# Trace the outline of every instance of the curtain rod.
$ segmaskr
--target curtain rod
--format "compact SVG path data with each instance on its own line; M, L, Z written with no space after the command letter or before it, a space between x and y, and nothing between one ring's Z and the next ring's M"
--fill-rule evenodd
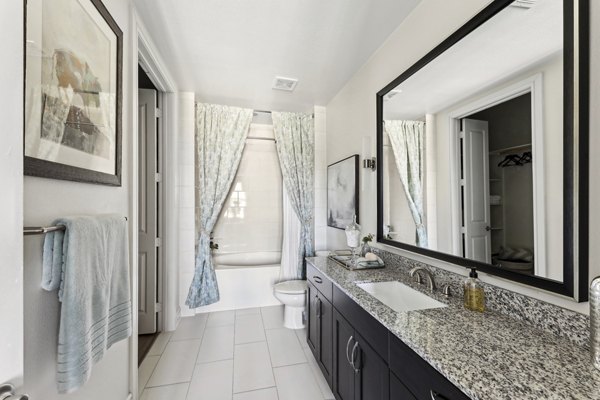
M249 140L249 139L256 140L260 140L271 141L276 142L276 139L272 138L263 137L259 137L247 136L246 139Z
M272 111L262 110L253 110L253 113L256 114L260 113L263 114L272 114ZM309 115L312 115L310 116L314 118L314 113Z

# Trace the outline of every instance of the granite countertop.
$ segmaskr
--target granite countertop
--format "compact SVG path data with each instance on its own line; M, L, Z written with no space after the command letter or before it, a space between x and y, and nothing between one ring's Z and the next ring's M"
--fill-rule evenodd
M306 260L319 270L339 288L450 381L473 400L533 400L600 399L600 372L593 367L589 350L566 339L536 328L526 323L497 312L478 313L467 310L462 306L462 299L455 295L449 298L442 296L438 289L433 295L424 288L413 283L407 273L399 268L389 266L383 269L349 271L325 257L313 257ZM440 301L446 303L449 307L407 312L396 312L356 285L361 282L391 281L399 281Z

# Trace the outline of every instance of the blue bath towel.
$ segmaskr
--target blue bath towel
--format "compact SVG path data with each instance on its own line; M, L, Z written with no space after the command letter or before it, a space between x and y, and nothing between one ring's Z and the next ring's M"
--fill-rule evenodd
M53 225L65 225L66 231L47 233L44 241L42 287L49 291L58 289L58 295L61 307L57 359L57 384L59 393L73 392L84 384L91 375L92 366L101 359L111 345L130 336L132 331L131 301L127 225L123 216L107 215L105 216L88 216L61 218L54 221Z

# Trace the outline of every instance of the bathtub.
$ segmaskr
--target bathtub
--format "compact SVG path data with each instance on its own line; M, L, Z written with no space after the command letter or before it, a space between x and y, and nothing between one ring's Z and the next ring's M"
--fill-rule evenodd
M272 285L278 281L280 268L281 252L256 252L215 254L213 258L220 294L220 301L214 304L196 309L196 313L200 313L238 309L279 305L282 304L274 297Z

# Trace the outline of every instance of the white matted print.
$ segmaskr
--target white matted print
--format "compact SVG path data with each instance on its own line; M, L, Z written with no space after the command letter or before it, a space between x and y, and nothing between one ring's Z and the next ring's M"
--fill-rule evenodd
M117 184L115 178L120 178L120 104L122 61L122 33L100 0L28 0L27 6L25 142L26 173L33 175L110 184ZM49 168L54 171L45 174Z
M358 172L359 160L358 155L354 155L328 166L327 173L327 225L334 228L345 229L352 221L355 214L358 222L359 207L358 186Z

